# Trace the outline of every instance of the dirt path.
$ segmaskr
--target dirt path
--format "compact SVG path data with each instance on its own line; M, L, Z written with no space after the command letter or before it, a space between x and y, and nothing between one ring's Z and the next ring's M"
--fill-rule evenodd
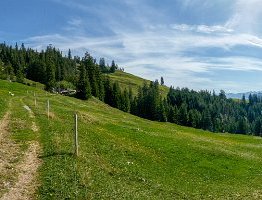
M37 187L36 181L37 169L41 163L38 157L39 148L39 144L36 142L30 144L30 146L24 156L24 160L16 166L19 171L18 179L15 185L9 189L8 193L7 193L0 199L3 200L22 200L33 199L34 194Z
M0 142L1 142L3 135L7 132L8 128L9 120L10 113L8 111L4 116L2 120L0 122Z
M41 163L40 159L37 157L40 151L40 147L38 142L34 141L29 143L29 147L21 158L21 150L19 145L10 139L10 134L8 129L10 113L8 111L1 121L0 126L0 183L0 200L22 200L33 199L37 186L37 170ZM30 109L29 116L32 120L32 129L35 133L39 130L34 120L35 116Z
M20 154L18 153L20 148L19 145L14 142L14 141L10 140L8 129L9 122L10 112L7 112L4 116L0 122L0 173L0 196L13 184L14 180L14 179L13 175L17 173L15 168L13 166L17 163Z
M10 142L2 139L5 138L8 131L8 127L9 117L10 113L8 112L4 115L3 119L0 122L0 147L1 145L0 154L0 172L4 170L2 169L5 168L6 163L4 158L6 151L5 146L6 148L9 143ZM1 184L4 184L0 181L0 188L1 188Z

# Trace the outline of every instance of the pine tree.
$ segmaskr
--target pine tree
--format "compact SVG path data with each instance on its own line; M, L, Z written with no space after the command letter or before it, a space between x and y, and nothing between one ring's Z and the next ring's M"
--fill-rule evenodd
M254 123L254 133L256 136L260 136L262 131L262 123L260 118L257 118Z
M130 102L128 90L125 88L124 92L121 94L121 110L123 110L125 112L130 112Z
M248 123L247 124L247 119L245 117L241 117L241 118L238 123L237 132L237 133L242 134L247 134L249 130Z
M111 106L113 106L113 102L112 98L113 92L113 88L112 88L110 80L108 76L106 76L104 80L104 85L105 95L104 102Z
M131 104L133 100L133 93L132 88L129 84L129 92L128 90L129 100Z
M46 82L45 87L46 85L46 90L50 91L54 91L53 90L55 86L55 71L56 67L55 64L55 60L54 49L50 46L48 46L46 50L45 56L46 68Z
M77 86L77 97L81 99L86 100L90 98L91 96L91 90L89 81L85 67L82 65L80 65L80 70L79 68L80 73L79 80Z
M181 125L187 125L188 121L188 117L187 106L184 102L179 109L178 112L178 123Z
M167 121L167 116L164 104L166 103L164 103L165 99L164 101L160 98L158 107L157 111L158 109L158 121L165 122Z
M113 86L112 95L112 106L116 108L120 108L121 106L121 92L120 87L118 83L119 82L114 82Z
M220 89L219 97L222 99L226 99L226 96L225 91L221 90Z
M164 85L164 80L162 76L161 79L161 85Z
M168 117L168 121L172 123L178 123L178 110L176 104L175 106L171 106L170 104L169 108Z
M191 126L195 128L201 127L200 126L201 118L201 114L195 109L193 109L189 111L188 114L188 118L189 126Z
M54 89L55 85L55 68L54 64L51 60L49 61L51 62L47 63L46 72L46 90L51 91Z
M95 62L92 56L87 52L86 51L84 58L83 56L82 62L84 65L86 69L90 83L91 88L91 92L93 96L98 97L99 97L99 89L98 76L99 72L98 74L99 69L96 67Z
M71 50L69 48L68 53L68 59L71 60L72 58Z
M202 127L204 130L208 130L212 131L213 129L213 125L211 116L210 111L208 108L206 108L203 113L202 116Z
M17 72L16 77L16 81L20 83L24 83L24 74L22 70L22 67L20 66Z
M116 71L117 67L114 60L113 59L110 69L110 73L114 73Z
M241 104L243 108L244 107L246 106L246 99L244 93L241 100Z
M108 71L106 67L105 59L104 58L100 58L99 65L100 70L104 73L107 73Z
M4 70L8 80L13 80L14 78L14 74L15 76L14 71L14 70L11 64L11 63L8 62L5 67L5 70Z

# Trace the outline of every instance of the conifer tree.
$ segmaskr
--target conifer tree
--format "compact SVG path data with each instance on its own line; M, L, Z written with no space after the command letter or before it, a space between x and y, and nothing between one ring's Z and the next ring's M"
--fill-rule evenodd
M122 100L121 103L121 110L123 110L125 112L130 112L130 102L128 90L125 88L124 91L121 96L122 96L121 99Z
M78 80L77 89L77 97L81 99L86 100L90 98L91 96L91 90L89 81L85 67L82 65L80 65L79 72L80 70L79 82Z
M104 85L105 95L104 102L108 104L109 105L113 106L113 101L112 97L113 93L113 89L109 78L107 75L104 80Z
M207 108L206 107L202 115L202 127L204 130L208 130L212 131L213 129L213 125L211 116L210 112L211 111Z
M254 128L253 132L254 130L254 135L259 136L261 135L262 131L262 125L261 118L257 118L254 123Z
M164 85L164 79L165 78L161 77L161 85Z
M92 56L87 52L86 52L84 57L83 57L82 61L86 69L90 83L91 88L91 92L93 96L98 97L99 95L99 85L97 76L98 72L96 71L100 70L95 66L95 62Z
M110 69L110 73L114 73L116 71L117 67L114 60L113 59Z
M245 117L241 117L241 118L238 122L237 133L242 134L247 134L249 130L248 123L247 124L247 119Z
M167 116L165 107L164 103L166 101L161 99L163 98L160 98L158 106L158 121L165 122L167 121Z
M183 103L179 109L178 112L178 123L181 125L187 125L188 121L188 116L187 107L186 103Z
M47 62L46 71L46 90L51 91L52 91L52 90L55 86L55 66L52 60L50 59L48 63Z
M116 108L120 108L121 106L121 92L120 87L118 83L119 82L114 82L113 86L112 95L112 106Z
M22 67L20 66L17 72L16 77L16 81L20 83L24 83L24 75L22 69Z
M108 72L106 65L105 60L104 58L100 58L99 65L100 70L104 73Z
M69 48L68 53L68 59L71 60L72 58L71 50Z

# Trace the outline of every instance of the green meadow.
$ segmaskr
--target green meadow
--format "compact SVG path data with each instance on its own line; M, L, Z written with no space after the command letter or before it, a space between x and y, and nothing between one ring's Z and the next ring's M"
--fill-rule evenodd
M109 76L113 81L117 81L122 89L131 87L135 95L136 93L137 95L139 86L143 86L144 83L150 84L150 81L134 75L129 73L124 72L117 70L115 73L109 74ZM167 86L161 85L160 84L159 90L160 88L160 92L164 98L168 93L169 89ZM159 78L158 82L160 80L160 76Z
M14 165L21 159L21 155L27 149L29 141L38 141L41 146L40 158L43 162L38 170L38 178L39 186L34 197L40 199L262 199L262 138L250 136L218 133L212 133L201 130L179 126L174 124L149 121L114 109L94 98L84 101L69 97L47 93L40 89L19 84L0 80L0 113L1 119L7 111L11 112L10 127L12 138L19 146L17 160ZM78 157L74 155L74 113L78 114L79 153ZM29 117L29 113L23 106L29 107L34 115L34 121L39 128L37 132L33 132L30 128L32 119ZM1 177L15 181L17 174L11 173ZM50 100L50 115L48 120L47 113L47 100ZM114 78L120 82L127 77L118 76ZM141 80L135 80L132 84L141 84ZM127 86L129 81L121 83ZM10 96L9 91L15 94Z

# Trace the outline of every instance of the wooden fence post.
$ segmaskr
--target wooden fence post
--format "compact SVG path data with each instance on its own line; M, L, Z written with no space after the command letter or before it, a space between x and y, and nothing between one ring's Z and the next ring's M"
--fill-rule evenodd
M75 127L74 140L75 146L74 144L75 148L75 155L78 156L78 117L76 112L75 114Z
M47 109L48 121L49 119L49 111L50 107L49 98L47 101Z

